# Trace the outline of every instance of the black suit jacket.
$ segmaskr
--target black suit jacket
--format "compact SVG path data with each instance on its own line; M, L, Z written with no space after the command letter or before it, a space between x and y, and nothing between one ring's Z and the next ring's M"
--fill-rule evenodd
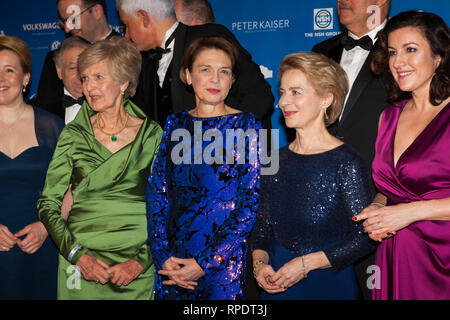
M175 38L175 43L172 61L166 78L170 83L170 94L172 105L172 112L178 112L195 107L195 97L192 90L181 82L179 75L180 65L185 49L192 40L200 37L213 36L221 36L228 40L237 47L240 55L239 70L239 74L229 93L225 103L230 106L240 110L252 113L264 122L267 129L273 109L274 99L270 86L262 74L258 65L252 61L251 55L242 47L234 36L226 27L216 24L209 24L198 26L188 26L180 23L174 32ZM148 114L152 119L153 102L154 82L154 74L157 70L158 63L154 60L146 59L144 56L140 79L136 94L132 100ZM166 123L159 121L162 126Z
M62 110L61 102L64 94L64 88L63 83L58 77L53 57L55 51L54 50L47 53L41 73L37 93L35 98L31 99L28 103L43 109L59 116L64 120L64 110ZM121 35L113 30L107 38L109 38L115 35Z
M354 82L347 100L341 120L338 119L335 123L328 128L331 134L341 139L346 143L353 147L367 162L370 167L374 157L375 142L377 136L379 116L388 105L386 91L383 80L375 75L370 68L370 64L373 51L377 49L378 43L375 43L374 47L366 60ZM314 46L312 50L316 52L321 53L339 63L344 49L340 42L344 32Z

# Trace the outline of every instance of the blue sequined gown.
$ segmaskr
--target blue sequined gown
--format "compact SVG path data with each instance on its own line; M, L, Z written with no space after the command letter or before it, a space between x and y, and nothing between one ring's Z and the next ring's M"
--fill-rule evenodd
M168 117L159 151L152 170L147 189L147 208L149 227L149 240L156 271L161 269L165 261L171 256L182 258L195 258L206 274L199 281L195 290L187 290L177 286L162 285L162 280L167 279L156 274L155 287L155 299L210 300L230 300L242 297L242 291L247 245L246 240L255 222L258 202L260 166L258 157L252 160L250 155L255 155L261 123L250 113L239 113L209 118L194 118L185 111ZM227 143L227 129L239 129L245 132L249 129L255 129L256 135L245 136L245 159L235 146L240 139L231 139L231 144ZM237 151L229 154L235 163L227 161L227 146ZM211 157L217 157L211 164L207 164ZM183 161L179 161L180 154L186 157Z
M257 218L252 236L252 250L261 249L269 253L269 263L276 271L295 257L318 251L323 250L331 264L331 268L311 271L307 277L282 293L273 295L262 291L261 299L283 299L287 300L302 299L358 299L359 291L351 263L375 249L375 244L362 230L362 224L353 222L352 217L362 211L373 200L369 172L361 158L345 144L338 147L319 154L303 155L295 153L286 146L279 151L280 165L278 173L274 175L261 177L260 203Z

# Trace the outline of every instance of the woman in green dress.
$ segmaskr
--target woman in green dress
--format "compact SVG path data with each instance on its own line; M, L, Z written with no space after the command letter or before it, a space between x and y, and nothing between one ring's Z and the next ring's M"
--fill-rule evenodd
M141 65L141 54L128 39L117 37L98 42L87 49L79 56L78 67L82 81L84 94L87 100L74 120L63 129L48 169L45 185L38 203L39 217L60 250L58 277L58 299L153 299L154 270L153 263L147 242L147 228L145 202L145 187L162 135L162 130L157 124L146 117L142 110L127 99L135 93ZM61 216L61 201L70 184L72 184L73 205L66 221Z

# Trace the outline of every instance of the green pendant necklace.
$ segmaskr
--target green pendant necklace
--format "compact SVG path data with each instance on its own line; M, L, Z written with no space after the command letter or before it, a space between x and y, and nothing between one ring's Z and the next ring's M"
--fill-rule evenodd
M124 125L118 132L112 133L105 132L102 127L100 127L99 123L101 122L105 123L104 122L101 118L99 112L97 115L97 127L100 131L106 135L110 136L112 142L113 140L113 142L117 141L117 135L122 132L125 128L127 124L129 118L129 114L127 112L126 115L126 120Z

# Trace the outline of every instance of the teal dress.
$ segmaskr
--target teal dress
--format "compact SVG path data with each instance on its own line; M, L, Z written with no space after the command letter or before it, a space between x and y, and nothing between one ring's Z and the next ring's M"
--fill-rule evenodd
M148 119L140 109L127 100L124 105L126 111L132 116L138 117L144 121L134 141L113 154L95 138L90 119L95 113L85 102L75 120L65 127L58 141L54 155L50 163L43 192L38 203L39 218L45 225L60 251L58 277L58 299L153 299L154 267L147 241L147 228L145 202L145 188L152 164L160 143L162 131L158 124ZM142 273L127 286L118 286L110 282L104 285L90 281L86 281L74 265L84 253L99 258L111 266L133 259L143 267ZM72 182L73 206L66 222L60 215L61 201L70 183Z

